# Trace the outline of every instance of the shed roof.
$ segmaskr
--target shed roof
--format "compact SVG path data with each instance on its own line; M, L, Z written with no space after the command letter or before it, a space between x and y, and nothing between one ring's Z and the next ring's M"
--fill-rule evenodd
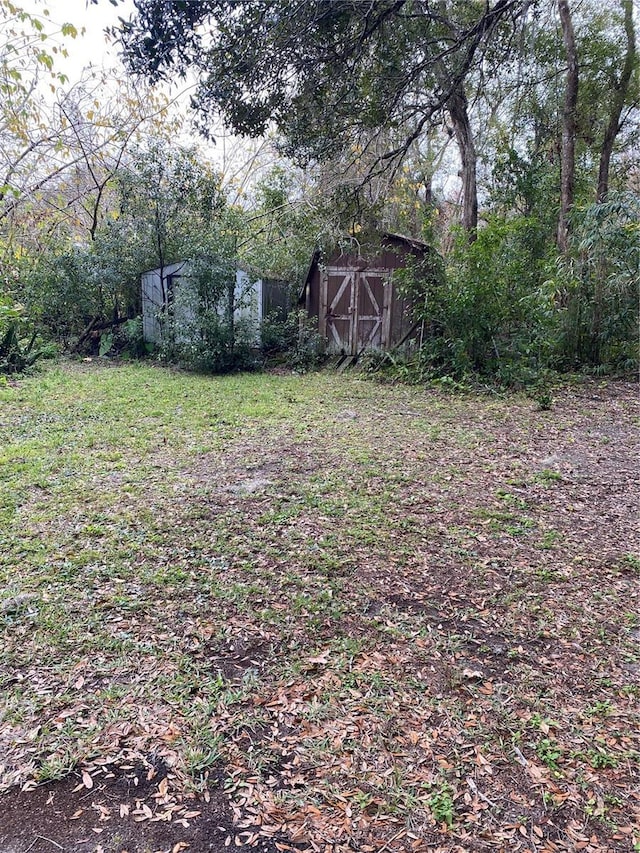
M402 244L415 251L424 252L430 251L432 248L429 244L423 241L400 234L391 232L383 232L380 234L381 240L381 249L385 249L385 242L390 243ZM322 256L320 249L316 248L313 254L301 289L297 299L299 303L304 300L306 288L316 269Z
M179 267L181 269L193 263L194 258L180 258L180 259L165 263L162 267L158 266L154 268L143 271L139 274L144 275L150 273L158 273L161 269L166 271L173 267ZM243 272L257 280L264 277L250 264L236 260L234 270ZM197 260L210 262L212 263L216 261L216 256L211 255L197 257Z

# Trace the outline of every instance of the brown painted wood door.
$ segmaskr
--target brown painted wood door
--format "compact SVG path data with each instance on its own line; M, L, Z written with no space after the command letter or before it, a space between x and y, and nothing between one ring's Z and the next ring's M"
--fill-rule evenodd
M327 337L329 352L357 355L368 349L381 349L386 346L388 337L391 284L386 270L362 270L327 267L321 276L320 301L320 333Z

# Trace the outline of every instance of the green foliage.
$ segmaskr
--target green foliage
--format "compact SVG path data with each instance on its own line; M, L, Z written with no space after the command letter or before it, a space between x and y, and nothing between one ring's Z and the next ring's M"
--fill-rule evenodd
M243 323L232 326L213 309L199 314L197 321L179 326L179 335L174 327L172 336L165 336L160 345L160 354L166 360L198 372L217 374L226 373L238 370L252 370L258 366L256 350L254 344L254 328Z
M252 322L238 318L238 311L249 296L236 286L236 260L233 254L224 255L225 248L222 244L217 255L195 259L189 263L189 273L174 292L173 299L160 316L162 329L159 350L161 357L165 360L199 372L216 373L254 369L258 363L256 342L257 330Z
M269 360L279 361L296 371L304 372L320 365L325 359L325 342L318 332L316 325L308 316L305 311L291 311L285 319L274 315L265 318L261 327L261 347L263 355Z
M575 213L571 253L556 260L554 276L544 228L536 218L492 218L472 245L460 238L446 261L446 275L438 275L436 269L413 265L398 276L403 291L413 302L416 319L420 321L421 349L408 357L387 355L368 368L389 371L404 380L423 382L446 376L458 381L471 374L486 377L502 385L528 388L542 411L550 408L553 400L549 382L555 369L632 370L637 364L638 289L640 284L640 199L631 193L611 197L605 203L593 204Z
M19 271L21 293L30 315L36 320L45 334L58 340L66 347L77 348L79 342L84 350L104 355L122 352L141 356L145 350L139 327L126 324L141 313L140 273L179 259L192 259L203 307L191 315L190 324L203 327L196 330L198 357L176 344L185 341L188 330L175 328L174 317L164 317L167 333L165 354L180 361L219 364L222 335L217 320L207 320L207 314L220 300L235 249L240 218L236 211L229 209L220 186L220 175L198 159L194 151L174 147L169 149L158 143L147 149L138 149L116 176L113 188L119 208L101 223L90 243L73 242L70 234L59 232L40 256L24 258ZM217 354L209 359L202 354L208 346Z
M440 823L444 823L451 828L454 817L454 808L453 791L449 783L443 782L433 791L428 801L429 808L435 820Z
M149 147L134 151L130 164L117 173L117 187L120 209L115 230L119 239L137 247L139 254L139 270L155 268L180 259L205 254L210 247L212 231L218 243L222 240L222 229L229 242L234 243L233 224L221 183L221 175L200 158L195 150L155 143ZM220 229L223 218L226 228Z
M471 245L462 234L447 259L445 276L432 264L430 269L410 268L401 278L404 292L413 302L416 319L421 321L421 350L411 360L412 370L420 381L445 376L458 380L469 374L494 377L500 384L523 385L537 381L541 370L547 366L554 343L554 318L552 292L544 283L546 264L544 236L536 220L494 218L479 232L477 240Z
M260 270L261 274L274 279L300 283L307 270L312 250L318 239L318 234L326 225L328 218L325 211L320 211L318 202L311 206L300 187L303 174L276 164L254 187L252 211L248 214L239 251L240 259L249 267Z
M21 373L33 365L40 354L38 351L32 353L35 336L23 345L18 336L18 320L9 322L0 341L0 373L6 374Z
M237 243L242 227L242 214L227 205L219 174L200 162L194 151L156 146L139 154L138 159L119 176L122 211L118 224L132 245L139 245L139 255L145 258L145 269L151 269L181 260L188 262L189 271L183 283L179 284L159 317L162 327L160 354L164 359L201 372L222 373L237 369L252 369L256 364L255 341L257 332L247 323L238 321L236 315L245 294L236 293Z
M635 369L638 362L637 338L638 292L640 284L640 198L630 193L612 196L604 203L590 205L574 213L571 253L556 260L555 274L551 276L545 231L538 220L525 217L492 219L472 245L460 239L447 259L447 275L442 280L411 268L402 279L405 291L413 299L417 317L423 321L423 342L420 352L399 366L419 382L447 374L457 380L471 373L489 377L504 385L530 387L541 409L551 408L552 397L549 385L549 370L589 367L600 372Z
M137 317L127 320L119 330L122 353L132 358L144 356L149 351L144 341L143 332L142 318L138 316Z
M596 769L613 768L617 767L619 762L616 756L605 749L601 746L594 748L587 751L586 756L592 767Z
M37 331L32 330L23 315L23 308L0 294L0 374L15 374L24 372L33 366L38 359L52 355L52 350L36 345L38 337Z
M557 210L555 204L549 204L549 199L555 197L559 192L559 165L550 161L540 140L529 144L526 153L521 153L514 149L505 136L499 136L496 141L497 149L493 159L490 192L491 209L495 214L505 217L524 217L529 220L535 220L537 227L551 240L557 224Z
M606 202L591 205L575 212L573 236L569 254L559 260L553 284L562 306L562 334L558 349L559 364L567 369L585 365L603 372L622 369L628 371L636 369L638 362L637 320L640 277L640 197L631 193L610 196Z
M551 769L557 769L557 761L561 758L562 754L557 742L550 738L544 738L539 740L535 747L538 758Z
M300 165L328 166L324 177L333 194L358 212L352 223L361 224L363 207L383 208L384 183L391 184L410 153L429 139L429 132L442 127L442 117L447 111L456 128L458 145L467 140L468 115L465 83L471 90L479 77L470 73L496 38L512 34L520 9L509 15L510 6L502 3L491 9L478 3L412 4L410 13L393 0L381 0L372 6L347 0L334 0L325 7L316 3L293 4L288 0L202 0L197 4L166 4L153 0L139 0L136 14L122 27L121 40L129 67L153 80L173 77L176 72L193 74L197 82L192 102L202 132L209 133L211 114L223 114L227 125L243 136L263 137L271 125L279 131L279 149ZM469 178L463 204L465 228L475 232L477 218L476 157L470 139L462 155L463 169ZM419 231L415 207L431 211L431 175L427 176L422 199L413 197L411 213L406 207L407 193L397 193L393 218Z
M550 390L543 384L541 384L534 393L533 398L537 403L540 411L550 411L553 405L553 397Z
M106 318L109 307L101 280L101 270L92 247L73 246L63 243L50 245L47 252L31 260L27 258L21 271L22 295L30 315L39 325L47 337L54 338L67 347L80 336L93 317Z

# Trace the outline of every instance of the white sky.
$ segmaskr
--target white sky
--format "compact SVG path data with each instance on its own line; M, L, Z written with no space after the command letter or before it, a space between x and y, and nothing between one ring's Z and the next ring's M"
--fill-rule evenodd
M109 43L104 32L105 28L117 23L118 17L127 18L134 9L133 0L126 0L115 7L107 0L101 0L96 4L91 4L86 0L17 0L17 5L31 14L60 27L65 23L72 23L79 32L77 39L64 39L69 54L69 58L57 57L56 68L66 74L72 83L79 78L83 69L91 64L100 67L117 67L121 65L114 45ZM49 10L49 15L45 16L44 11Z
M64 42L69 57L55 56L55 71L67 75L70 87L81 78L83 70L90 66L116 71L111 77L117 80L126 74L118 55L117 45L110 42L104 32L105 28L117 24L119 17L127 19L135 10L133 0L120 0L116 7L108 0L98 0L97 5L85 0L13 0L24 10L42 20L48 33L59 31L63 24L72 23L79 32L76 38L55 38L56 43ZM245 183L258 173L260 167L274 162L271 146L261 140L243 140L225 132L221 123L215 121L217 144L208 143L192 130L188 120L176 140L187 146L195 144L225 174L225 179L240 191L245 187ZM174 86L162 85L163 91L172 99L178 96L177 111L188 118L187 96L179 96L189 86L188 82L178 80ZM43 87L43 94L48 95L48 87ZM52 41L45 46L50 50Z
M55 56L55 70L66 74L71 86L81 78L83 70L91 65L107 69L117 69L116 77L126 73L119 58L117 47L105 35L105 28L117 24L119 16L126 19L135 11L133 0L119 0L116 7L108 0L98 0L97 5L86 0L14 0L15 4L45 22L47 31L59 30L64 23L72 23L78 31L77 39L67 38L63 39L69 57ZM272 162L270 147L259 140L242 140L224 132L220 123L216 122L219 129L216 145L207 144L186 125L179 141L184 144L197 144L223 171L225 175L232 175L237 169L238 179L242 185L242 174L256 167L263 156L254 159L257 151L265 150L267 164ZM445 193L456 192L459 183L457 179L446 181ZM187 84L180 80L179 85L171 87L168 93L173 97ZM187 110L185 97L181 110L186 115Z

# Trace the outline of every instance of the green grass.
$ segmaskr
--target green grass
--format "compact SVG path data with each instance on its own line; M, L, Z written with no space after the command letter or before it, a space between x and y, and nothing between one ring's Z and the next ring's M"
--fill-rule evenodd
M395 825L448 837L511 822L509 776L519 772L520 809L535 815L546 802L556 808L560 774L576 813L588 818L589 794L579 783L587 765L594 785L611 794L607 815L623 827L633 783L629 756L637 754L637 642L634 637L637 566L633 541L621 541L619 529L599 524L614 470L584 485L544 467L542 457L563 456L565 435L572 435L572 452L600 460L601 442L592 425L612 419L609 393L589 385L586 408L577 388L558 392L551 419L522 396L506 400L379 384L334 374L200 377L141 364L79 363L48 367L43 373L0 386L0 688L0 785L55 779L108 755L117 763L152 754L171 757L174 783L202 789L212 768L222 766L256 792L253 808L270 801L293 822L307 820L311 837L323 845L347 802L355 846L375 837L377 850ZM618 445L632 446L635 393L629 385L615 387ZM530 777L514 759L514 743L537 771ZM479 810L468 777L486 797Z

